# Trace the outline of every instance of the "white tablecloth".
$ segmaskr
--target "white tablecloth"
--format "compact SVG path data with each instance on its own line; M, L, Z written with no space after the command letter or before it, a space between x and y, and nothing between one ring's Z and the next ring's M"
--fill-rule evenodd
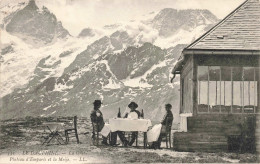
M102 136L107 137L111 131L110 126L110 125L106 123L100 133L101 133Z
M130 132L135 131L143 132L147 132L148 128L153 125L149 119L135 119L119 118L115 118L117 119L111 118L113 119L109 119L109 124L105 124L105 125L101 131L101 134L106 137L107 137L110 132L121 131L126 131Z
M126 131L130 132L132 131L147 132L148 128L153 125L149 119L133 119L121 118L117 118L115 119L109 119L109 123L111 131L113 132L118 131Z

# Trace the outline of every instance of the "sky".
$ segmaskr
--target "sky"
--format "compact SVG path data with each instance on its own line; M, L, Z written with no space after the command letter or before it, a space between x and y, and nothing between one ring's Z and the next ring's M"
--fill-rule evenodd
M72 35L77 35L82 29L87 27L94 28L101 27L105 25L119 23L125 21L135 20L145 16L152 12L157 12L164 8L187 9L208 9L220 19L224 18L227 15L231 12L242 3L246 0L36 0L37 5L43 6L42 5L46 6L49 10L55 14L58 19L62 22L64 27L69 30ZM0 0L0 6L6 5L11 2L25 1L27 0Z

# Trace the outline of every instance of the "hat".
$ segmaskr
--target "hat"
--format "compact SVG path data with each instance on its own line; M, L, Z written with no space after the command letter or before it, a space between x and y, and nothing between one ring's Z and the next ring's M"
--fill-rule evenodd
M138 106L135 102L131 102L128 106L129 108L132 107L137 108Z
M166 104L165 107L173 108L172 107L172 105L170 104Z
M102 100L96 100L93 102L94 106L97 106L102 104L101 101Z

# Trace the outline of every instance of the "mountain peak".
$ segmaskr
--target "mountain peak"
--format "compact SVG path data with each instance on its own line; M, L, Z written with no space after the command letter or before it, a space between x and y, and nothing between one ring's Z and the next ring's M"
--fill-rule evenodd
M176 13L179 11L177 9L171 8L165 8L161 10L159 14L160 15L165 14L169 14L175 12Z
M39 9L37 5L36 4L35 0L29 0L29 1L28 5L23 9L30 10L38 10Z
M208 10L194 9L179 10L171 8L167 8L163 9L156 15L152 21L152 26L158 30L160 35L165 37L173 35L174 33L180 29L182 29L188 31L193 29L198 26L203 25L209 25L214 24L218 21L217 17Z
M78 37L80 38L91 37L95 36L95 34L93 30L94 29L89 28L86 28L82 29L83 30L79 33Z
M57 20L56 16L52 13L45 6L44 5L40 11L34 0L30 0L28 4L23 8L11 14L8 18L8 22L6 26L6 31L13 35L15 35L20 38L26 41L27 43L32 44L36 46L42 46L53 42L55 38L65 38L65 37L70 35L68 31L64 29L61 23L57 21Z

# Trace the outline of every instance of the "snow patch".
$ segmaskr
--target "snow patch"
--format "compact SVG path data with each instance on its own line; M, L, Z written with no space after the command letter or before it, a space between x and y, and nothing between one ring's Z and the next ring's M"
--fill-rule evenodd
M69 86L65 85L59 83L58 86L56 83L55 85L55 89L53 91L63 92L64 91L69 90L73 88L73 85Z
M108 79L109 83L102 88L106 89L117 89L121 87L121 86L112 79L110 79L112 78Z
M48 106L42 109L45 111L47 111L51 106L52 105Z
M129 78L125 80L122 80L122 81L125 86L134 87L149 88L150 88L153 86L145 82L142 82L143 76L140 77L139 77L131 79Z
M167 61L161 61L161 62L157 64L152 66L148 71L146 71L144 75L131 79L129 77L125 80L122 80L122 82L123 82L125 86L134 87L149 88L150 88L153 86L151 85L146 82L146 78L148 74L152 73L156 68L158 68L166 66Z
M67 98L63 98L61 101L67 102L69 99Z

